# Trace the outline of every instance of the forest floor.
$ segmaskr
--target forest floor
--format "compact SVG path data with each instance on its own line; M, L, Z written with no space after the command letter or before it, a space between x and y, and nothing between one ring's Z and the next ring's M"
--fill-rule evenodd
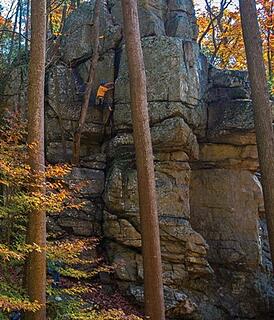
M104 311L118 310L123 312L126 316L118 320L130 320L131 316L135 316L139 317L143 320L143 313L140 306L136 305L133 300L119 289L111 275L107 274L108 281L105 280L105 275L103 275L103 279L101 279L100 275L95 278L87 283L86 281L77 282L68 278L61 278L60 284L60 288L72 287L74 285L82 285L90 289L88 293L84 293L82 297L87 304L94 310L99 312Z

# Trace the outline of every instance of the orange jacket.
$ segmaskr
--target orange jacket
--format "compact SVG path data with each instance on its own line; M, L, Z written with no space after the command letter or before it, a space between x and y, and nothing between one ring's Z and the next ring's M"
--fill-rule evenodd
M105 85L100 85L97 91L97 97L104 97L106 93L106 92L110 89L104 86Z

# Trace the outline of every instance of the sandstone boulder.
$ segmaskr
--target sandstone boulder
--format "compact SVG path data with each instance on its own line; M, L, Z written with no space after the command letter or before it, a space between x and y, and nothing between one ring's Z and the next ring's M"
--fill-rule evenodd
M91 57L93 49L93 42L91 41L93 33L93 13L95 0L81 4L79 8L67 17L64 27L61 44L61 57L64 62L70 65L74 65L87 60ZM100 33L103 37L101 43L101 51L105 52L116 47L121 38L121 30L120 26L114 23L106 4L103 4L100 14Z
M151 126L160 125L165 120L178 117L183 119L190 128L195 131L198 128L203 128L206 123L206 116L203 110L200 105L194 106L196 107L186 105L180 102L171 102L167 101L165 102L150 102L148 105L149 110L150 122ZM130 106L129 104L116 104L113 117L114 117L114 122L115 130L120 131L128 131L132 129L132 124Z
M209 261L215 264L226 266L233 265L238 268L250 268L257 269L260 263L260 250L258 222L258 214L262 196L262 192L260 184L257 178L251 172L239 170L211 169L213 170L197 170L192 173L191 188L191 222L194 228L205 238L209 245Z
M188 41L183 41L179 38L163 37L147 37L142 40L142 44L147 77L148 99L149 102L165 101L182 102L191 105L197 105L200 98L199 83L199 73L197 61L198 57L198 48L195 43ZM118 103L130 103L129 81L127 67L125 50L123 48L119 75L116 82L115 99Z
M158 194L158 206L159 214L165 216L172 216L189 217L188 187L189 181L189 167L187 163L181 163L165 162L156 165L156 186ZM129 162L124 162L123 166L115 164L109 172L107 178L107 182L104 197L107 208L112 212L119 213L130 216L137 214L138 210L137 177L137 173L135 168L130 166Z

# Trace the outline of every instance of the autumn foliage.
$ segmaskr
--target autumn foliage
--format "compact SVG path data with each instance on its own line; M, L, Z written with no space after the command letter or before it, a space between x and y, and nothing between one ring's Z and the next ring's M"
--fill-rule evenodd
M51 0L47 9L48 11L48 17L49 31L50 29L52 35L58 36L62 34L62 32L63 24L66 18L72 11L76 9L76 5L72 2L74 1Z
M3 120L0 128L0 244L0 319L9 319L10 312L20 312L29 311L34 312L41 307L37 302L30 302L25 292L23 284L23 273L24 265L30 252L46 250L48 270L47 305L49 319L80 319L84 320L93 319L112 320L117 319L134 320L139 318L132 316L126 316L122 311L112 310L106 311L95 310L85 297L92 293L96 289L88 282L102 272L110 272L110 268L104 265L100 259L90 253L95 251L98 241L94 239L71 239L55 240L52 234L45 249L35 244L31 245L26 244L25 240L28 212L34 208L44 207L48 215L57 214L68 208L81 209L82 203L75 197L79 187L74 185L73 191L69 186L68 179L71 169L66 165L47 165L45 176L40 179L34 178L28 163L28 149L36 147L27 145L26 140L26 122L18 114L10 113ZM41 190L33 181L45 183L46 191L45 195L35 190ZM57 274L60 282L55 279Z
M229 6L222 8L214 4L205 10L198 10L197 15L197 20L199 28L199 38L198 40L204 51L209 58L211 63L221 68L240 70L246 69L246 62L245 51L241 27L241 23L239 9L238 7ZM273 85L274 55L274 5L272 0L257 0L258 17L261 29L262 40L264 52L264 58L266 69L268 74L269 82L272 82L272 90L274 90Z
M22 267L30 252L35 251L47 250L45 248L41 248L35 244L30 246L25 243L25 238L28 212L34 208L40 207L44 207L47 212L60 212L66 208L71 206L75 207L74 200L71 190L67 188L64 178L71 170L66 166L49 166L46 172L46 179L36 179L33 174L28 164L28 149L36 147L27 145L26 140L25 121L16 114L10 114L3 119L3 123L0 129L0 186L1 190L0 207L0 222L1 234L0 257L0 308L5 312L9 312L13 310L34 311L40 307L35 303L30 303L24 293L23 286L18 284L22 283ZM39 193L39 186L34 184L34 181L44 181L47 191L45 195Z

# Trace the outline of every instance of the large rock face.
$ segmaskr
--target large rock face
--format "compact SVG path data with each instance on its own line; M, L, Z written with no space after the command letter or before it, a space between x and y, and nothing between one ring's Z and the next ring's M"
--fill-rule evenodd
M253 268L260 264L259 227L258 223L259 209L262 201L261 196L261 189L257 177L250 172L245 170L225 169L214 169L210 170L195 170L192 175L191 213L191 220L194 228L206 238L209 245L209 251L208 260L212 263L227 266L231 265L240 268Z
M139 10L143 52L146 68L150 122L155 161L155 168L166 306L168 314L173 319L227 320L232 319L268 319L274 311L273 304L274 293L271 278L268 273L271 268L265 223L261 186L259 181L257 151L247 73L241 72L218 70L208 65L205 57L200 54L196 41L197 29L192 0L139 0ZM143 275L137 181L130 109L130 96L128 70L122 31L123 27L120 0L109 0L104 2L100 15L102 36L99 62L88 114L81 141L81 166L73 170L69 183L84 182L84 186L78 197L85 200L85 206L78 211L71 210L49 220L49 227L62 234L72 233L79 236L103 236L106 250L111 263L115 263L115 273L118 285L139 301L143 301ZM78 120L93 49L91 40L94 0L83 4L69 16L65 24L58 62L47 71L46 131L47 160L51 162L70 161L72 152L72 139ZM113 104L113 114L94 105L96 88L101 80L115 81L115 95L108 100ZM15 86L7 86L6 95L10 98Z

